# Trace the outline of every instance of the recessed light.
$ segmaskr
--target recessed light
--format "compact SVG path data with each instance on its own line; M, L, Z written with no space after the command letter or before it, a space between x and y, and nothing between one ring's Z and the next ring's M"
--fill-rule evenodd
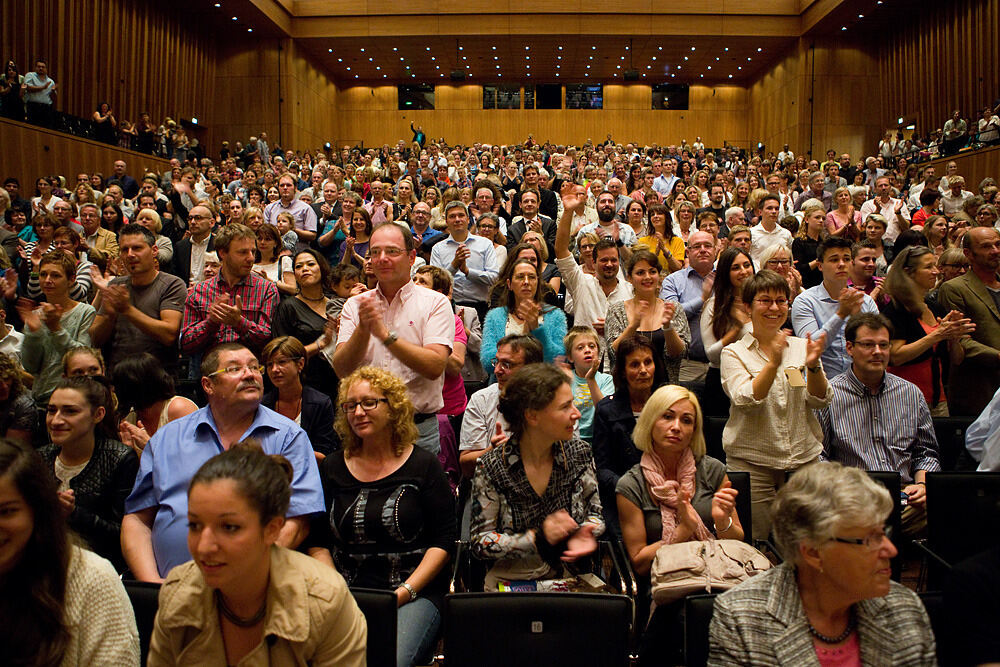
M368 58L369 62L373 62L373 57L370 57Z
M526 61L527 60L530 60L530 56L525 56Z
M630 48L629 46L625 46L625 50L629 50Z
M437 70L441 69L439 68L441 67L436 65L435 68Z
M557 72L556 74L555 72L555 76L557 77L561 75Z
M684 56L684 60L686 61L690 59L689 58L688 56Z
M528 77L532 76L531 75L530 71L529 73L526 73L527 78Z
M699 74L700 78L704 78L704 74L700 74L700 76Z
M396 52L398 51L398 47L393 47L393 51Z
M500 65L496 65L496 69L500 69Z
M383 74L383 78L387 78L387 74Z
M233 21L237 21L238 19L238 17L234 16L232 18Z
M732 76L734 75L730 74L729 73L728 78L732 79L734 77Z
M493 51L495 51L497 47L495 45L491 47Z
M562 58L562 56L557 56L557 60L561 60Z
M502 73L497 73L498 78L501 77L502 77Z
M526 45L525 48L525 50L530 50L530 46Z
M846 31L847 29L846 25L845 27L844 25L841 29L842 31Z
M862 14L858 14L858 18L861 19L865 18L864 17L864 15Z
M656 55L655 57L654 55L652 58L653 61L656 61L657 59Z
M711 70L712 68L712 66L707 66L707 70Z
M365 48L360 48L360 50L363 54L365 52Z
M738 66L738 70L742 70L742 66Z
M337 62L343 62L343 59L341 58L336 59L339 61Z
M724 49L725 52L728 52L729 50L728 46L727 48L726 46Z
M589 64L585 67L588 69L590 69L591 66Z
M557 64L556 67L557 68L561 68L561 65Z
M466 56L462 56L462 59L463 61L468 59L467 58Z
M465 47L460 46L458 47L460 51L465 49L463 48Z
M625 57L623 56L621 56L621 60L625 60Z
M221 8L221 3L215 3L214 6L216 8Z
M437 58L432 56L431 59L431 61L435 61L436 59Z
M663 47L661 46L659 46L658 49L660 51L662 51Z
M355 74L354 77L356 79L360 78L359 77L359 75Z
M400 57L399 59L400 61L404 61L404 57Z
M563 50L563 47L562 46L558 46L558 50L561 50L559 51Z
M329 50L328 48L328 53L332 53L333 51L333 50L331 47Z
M692 52L696 50L696 47L692 46L691 49Z
M528 65L526 65L526 69L530 69L530 64Z
M616 65L616 69L621 69L621 65Z
M718 57L715 58L716 61L720 61L720 58Z
M499 59L499 57L497 56L493 56L493 58L495 61Z
M252 33L253 31L253 29L252 28L248 28L247 31L248 33Z
M381 68L380 66L376 66L376 70L380 70Z
M679 65L675 68L679 70L682 69L682 66Z
M596 46L592 46L592 50L596 50L597 47Z
M349 66L346 67L347 71L350 71L351 69L351 67Z
M757 50L758 53L762 52L762 48L758 47Z
M647 65L647 67L646 65L647 69L651 69L651 65Z
M585 73L584 75L585 77L589 77L589 73Z
M429 47L430 46L426 47L425 48L426 51L430 51L432 49Z
M675 77L675 74L674 73L670 73L672 74L669 76L674 77Z
M747 60L749 62L753 59L750 57L748 57Z

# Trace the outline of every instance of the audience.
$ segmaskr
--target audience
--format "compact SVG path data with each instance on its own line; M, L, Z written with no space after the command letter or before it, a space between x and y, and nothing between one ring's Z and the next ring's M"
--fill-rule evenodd
M1000 250L991 178L968 190L956 164L939 181L932 165L917 173L926 143L887 138L884 157L827 154L827 161L686 146L592 145L449 146L432 141L416 147L271 152L264 134L210 158L193 159L195 148L171 120L157 136L147 116L135 139L177 157L166 174L130 174L121 160L107 172L38 178L34 201L23 200L16 180L7 178L0 200L4 310L0 364L0 396L5 436L40 447L64 491L55 497L84 542L141 580L160 581L194 554L183 576L194 596L217 595L242 622L260 609L259 574L278 544L321 552L329 546L348 581L394 590L400 606L400 662L429 661L439 625L455 512L421 507L401 518L440 538L412 552L396 533L373 539L390 559L405 554L413 570L389 572L337 510L378 489L409 488L398 472L435 454L466 480L476 477L469 503L474 553L493 562L489 587L517 578L548 579L580 571L565 563L593 553L593 537L605 527L650 559L664 531L631 520L677 506L678 526L712 528L696 502L660 504L646 475L637 488L650 496L620 518L614 488L644 457L632 440L639 415L650 414L654 432L677 403L687 407L675 423L696 432L688 411L726 417L722 440L730 470L750 470L755 529L766 536L769 504L790 473L822 455L865 470L899 469L904 482L907 533L922 533L925 475L939 466L931 417L982 418L970 431L969 449L984 470L1000 468L988 402L1000 386L1000 324L994 306ZM196 496L215 481L187 487L199 465L249 436L292 459L296 473L289 511L259 512L251 493L229 493L261 526L239 586L218 579L220 565L198 558L210 527L186 546L180 535ZM393 411L410 404L405 453L384 457L366 434L382 406L341 415L360 451L342 451L333 430L340 377L373 372L401 391ZM227 659L233 631L249 659L267 632L267 619L244 631L220 617ZM114 367L115 394L66 376L107 374L95 343ZM140 472L93 465L109 443ZM685 384L685 396L664 407L650 397L663 382ZM828 569L800 586L825 592L846 580ZM186 641L164 617L160 647L168 656ZM838 609L829 619L812 619L820 632L843 630ZM367 461L388 463L367 476L354 469ZM273 536L268 527L279 513L292 516ZM446 481L438 491L442 508L454 503ZM265 394L257 352L265 362L270 390ZM319 576L297 563L292 578ZM723 366L705 381L709 359ZM459 461L448 442L459 433ZM880 305L893 327L873 315ZM98 112L110 124L111 103Z

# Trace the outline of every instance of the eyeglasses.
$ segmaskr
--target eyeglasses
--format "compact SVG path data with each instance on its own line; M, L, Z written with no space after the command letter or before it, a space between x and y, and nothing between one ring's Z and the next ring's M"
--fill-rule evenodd
M889 342L882 343L878 342L860 341L862 342L854 342L853 345L860 348L864 350L870 351L876 348L883 350L889 350L891 346Z
M404 249L393 247L379 247L377 248L369 248L369 256L373 258L384 255L390 258L396 258L408 252Z
M231 375L229 376L242 375L245 371L249 371L254 374L263 374L264 370L264 366L257 364L249 364L247 365L235 365L220 369L208 374L208 377L213 377L217 375Z
M787 259L771 259L766 262L767 266L768 265L788 266L791 262Z
M864 538L850 538L832 537L832 540L840 543L865 546L869 551L874 552L880 550L886 539L892 540L893 530L893 526L887 526L882 530L874 532Z
M494 366L494 370L498 368L509 371L519 367L519 364L505 360L502 360L495 357L492 361L492 365Z
M753 300L764 308L769 309L776 304L780 308L784 308L788 306L789 302L787 299L781 298L777 299L765 298L758 298Z
M360 401L349 401L345 402L340 405L341 409L346 415L356 411L356 407L360 406L365 413L369 412L377 408L379 404L383 402L388 404L388 398L367 398Z

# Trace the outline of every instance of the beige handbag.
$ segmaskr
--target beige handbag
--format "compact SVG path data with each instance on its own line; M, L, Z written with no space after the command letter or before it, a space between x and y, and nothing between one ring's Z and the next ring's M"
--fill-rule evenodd
M690 593L727 590L750 577L771 568L771 562L760 552L749 544L738 540L725 539L719 540L690 541L676 544L663 545L656 552L651 570L651 591L654 604L665 604L682 598Z

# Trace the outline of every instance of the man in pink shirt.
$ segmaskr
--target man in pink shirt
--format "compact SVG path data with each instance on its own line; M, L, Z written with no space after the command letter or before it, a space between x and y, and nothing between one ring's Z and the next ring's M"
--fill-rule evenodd
M443 406L442 391L446 364L454 342L455 322L451 304L444 295L413 283L410 279L410 269L416 257L415 245L409 229L394 223L386 223L372 231L369 249L371 264L378 282L377 288L352 297L345 303L341 316L337 342L323 350L339 377L345 377L359 367L367 365L379 367L396 374L407 386L416 411L415 419L419 434L417 445L437 455L440 449L437 413Z

